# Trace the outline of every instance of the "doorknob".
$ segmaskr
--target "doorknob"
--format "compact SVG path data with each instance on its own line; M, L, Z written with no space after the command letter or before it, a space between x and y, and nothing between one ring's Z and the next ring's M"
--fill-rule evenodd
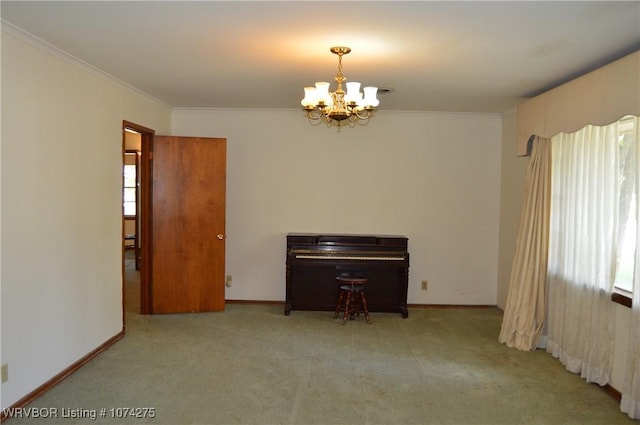
M222 240L224 237L224 235L222 234L217 234L217 238L220 240Z

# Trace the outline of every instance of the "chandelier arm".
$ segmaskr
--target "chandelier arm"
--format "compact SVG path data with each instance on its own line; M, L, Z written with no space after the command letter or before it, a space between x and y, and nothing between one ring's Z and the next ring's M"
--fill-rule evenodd
M333 120L330 114L331 112L329 108L327 108L321 111L320 112L320 118L324 121L328 123L331 123Z
M358 119L363 120L367 120L373 116L373 109L363 109L365 110L359 112L358 110L354 109L353 111L353 115L357 116Z
M315 121L322 119L325 116L322 112L317 109L305 109L306 115L308 119Z

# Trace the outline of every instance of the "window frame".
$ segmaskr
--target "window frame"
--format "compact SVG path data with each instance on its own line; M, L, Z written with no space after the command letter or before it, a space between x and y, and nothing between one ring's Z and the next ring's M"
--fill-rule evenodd
M629 308L632 308L633 303L631 298L632 294L620 289L615 288L613 294L612 292L611 301Z

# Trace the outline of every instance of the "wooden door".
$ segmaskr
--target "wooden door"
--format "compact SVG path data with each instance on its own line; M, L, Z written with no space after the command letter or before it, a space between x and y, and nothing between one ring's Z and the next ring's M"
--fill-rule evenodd
M226 139L214 138L199 138L168 136L154 136L152 157L152 198L151 202L152 232L152 262L151 293L152 313L170 313L222 311L225 305L225 270L225 192L226 170Z

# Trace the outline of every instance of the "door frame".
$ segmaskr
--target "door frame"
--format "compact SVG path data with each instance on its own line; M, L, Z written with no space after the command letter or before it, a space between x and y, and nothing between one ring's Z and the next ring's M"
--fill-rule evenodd
M122 160L124 165L125 143L125 129L133 130L141 134L140 175L140 196L138 209L139 213L139 220L140 268L140 314L152 314L152 261L152 244L153 240L152 229L152 201L151 197L152 189L152 158L155 130L124 120L122 126ZM125 323L125 277L124 254L124 220L122 230L122 239L123 249L121 250L122 260L122 304L123 328Z

